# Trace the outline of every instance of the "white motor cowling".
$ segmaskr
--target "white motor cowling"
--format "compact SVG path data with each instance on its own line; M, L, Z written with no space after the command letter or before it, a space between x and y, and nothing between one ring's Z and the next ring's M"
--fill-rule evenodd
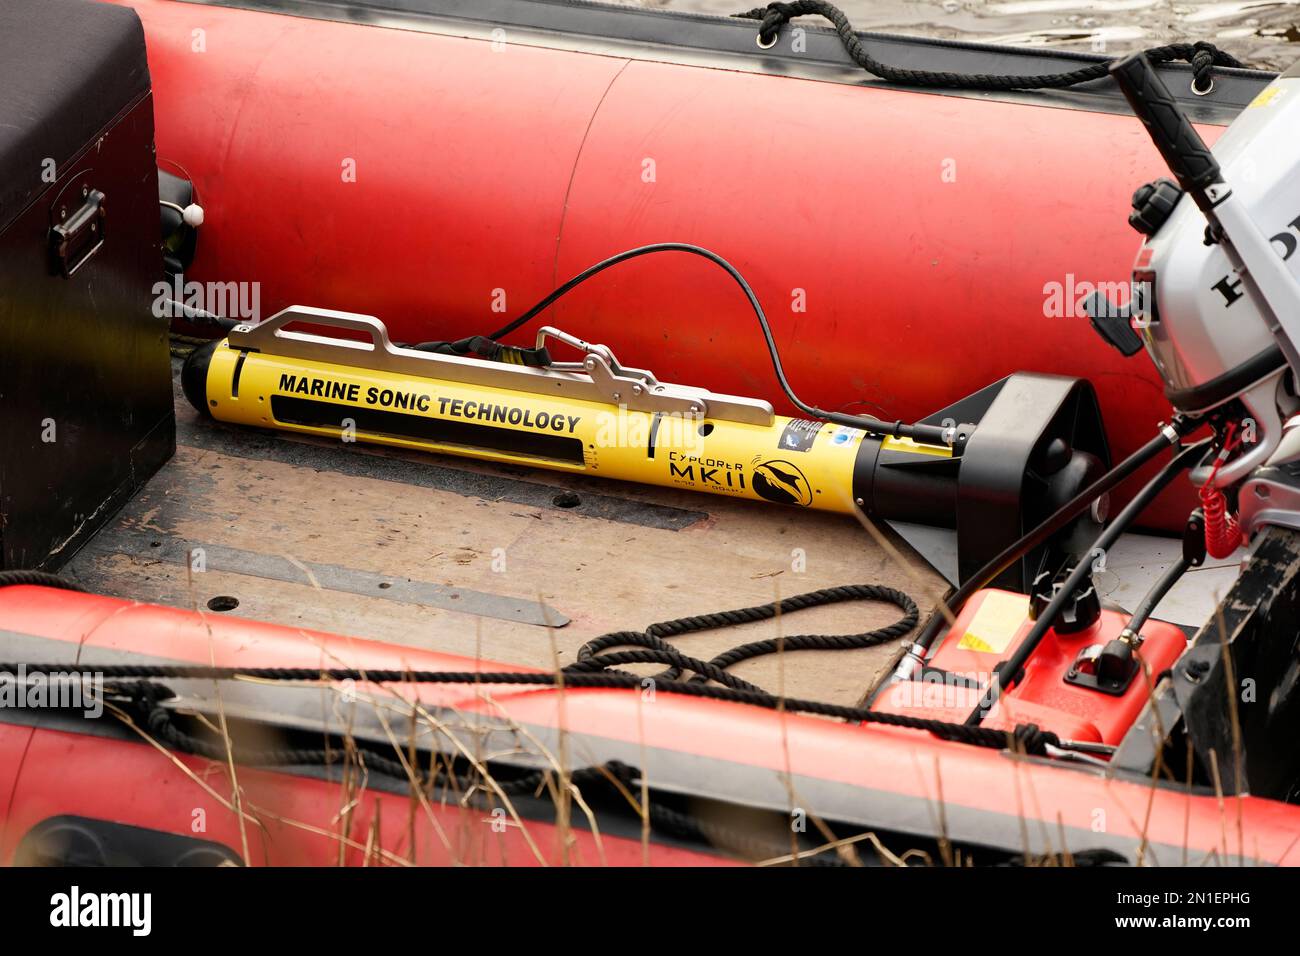
M1168 181L1147 190L1149 227L1155 229L1139 251L1133 272L1135 324L1165 383L1166 396L1178 411L1200 417L1235 400L1242 405L1238 418L1253 426L1250 442L1215 474L1215 484L1229 487L1272 456L1283 436L1284 424L1298 409L1293 376L1300 337L1288 336L1288 326L1300 329L1300 224L1300 62L1265 88L1231 125L1216 144L1209 162L1218 166L1182 194ZM1161 145L1161 135L1168 132L1177 152L1185 145L1174 126L1161 129L1133 103L1177 175L1178 158ZM1270 248L1275 262L1259 263L1262 248ZM1242 222L1255 225L1254 235L1243 236ZM1209 473L1199 468L1192 480L1203 482ZM1178 177L1185 190L1188 185L1185 168ZM1173 208L1161 222L1161 214L1172 200ZM1144 215L1139 207L1134 224Z

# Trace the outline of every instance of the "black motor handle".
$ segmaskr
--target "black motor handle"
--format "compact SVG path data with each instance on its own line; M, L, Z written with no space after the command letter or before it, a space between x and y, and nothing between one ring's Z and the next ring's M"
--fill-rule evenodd
M1216 159L1194 128L1144 54L1136 52L1113 63L1108 69L1137 116L1143 123L1162 156L1184 191L1190 194L1203 210L1212 205L1205 192L1207 187L1221 180L1221 173Z

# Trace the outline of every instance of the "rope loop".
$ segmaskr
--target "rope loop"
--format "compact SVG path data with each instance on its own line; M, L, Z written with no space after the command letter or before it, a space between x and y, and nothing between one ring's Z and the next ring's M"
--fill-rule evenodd
M1027 75L1005 74L970 74L897 68L876 60L869 54L843 11L825 0L793 0L793 2L777 2L732 15L736 18L760 21L758 42L766 48L774 44L781 29L795 17L807 15L821 16L832 24L849 56L864 70L886 81L922 87L941 87L974 90L1012 90L1061 89L1108 77L1110 59L1071 71L1048 74ZM1193 91L1203 96L1213 88L1213 71L1215 67L1241 68L1245 65L1207 40L1154 47L1143 52L1154 65L1177 60L1189 63L1193 71Z

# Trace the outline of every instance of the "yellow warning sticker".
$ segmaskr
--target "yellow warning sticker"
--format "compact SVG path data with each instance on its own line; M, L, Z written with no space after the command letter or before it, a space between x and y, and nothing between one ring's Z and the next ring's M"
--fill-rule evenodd
M1029 609L1029 600L1028 596L995 591L985 593L979 607L958 644L958 648L988 653L1004 653L1027 617Z
M1280 86L1269 86L1263 90L1248 104L1247 108L1258 108L1270 105L1276 102L1284 92L1284 88Z
M914 453L946 458L952 458L952 451L950 447L919 443L910 438L904 437L897 438L888 436L882 440L882 446L884 450Z

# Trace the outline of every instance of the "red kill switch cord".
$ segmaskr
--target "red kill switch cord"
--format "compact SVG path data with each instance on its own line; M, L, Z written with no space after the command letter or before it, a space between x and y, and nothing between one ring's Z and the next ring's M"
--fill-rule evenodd
M1213 484L1219 470L1238 443L1234 439L1235 423L1228 425L1223 448L1217 457L1210 475L1199 491L1205 522L1205 537L1207 553L1214 558L1224 558L1230 556L1242 543L1242 535L1237 516L1227 514L1227 504L1223 492Z

